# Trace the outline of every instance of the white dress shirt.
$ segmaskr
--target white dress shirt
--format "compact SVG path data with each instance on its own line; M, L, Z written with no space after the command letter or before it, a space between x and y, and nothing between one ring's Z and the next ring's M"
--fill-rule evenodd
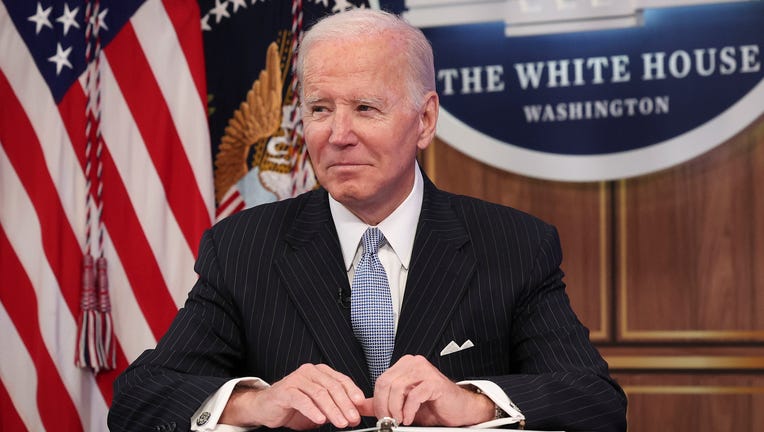
M387 275L392 299L395 329L397 328L412 252L415 234L422 206L424 191L423 177L417 164L415 171L415 180L412 190L408 196L390 215L377 225L387 241L378 251L378 255ZM349 282L352 284L354 272L363 252L361 241L363 234L369 226L329 195L330 209L340 244ZM251 430L247 428L218 424L220 416L236 384L245 380L255 387L268 387L269 384L258 378L247 377L230 380L207 399L191 418L192 430L207 432L243 432ZM477 387L510 417L483 423L473 426L477 428L497 427L502 425L516 423L525 418L500 387L493 382L481 380L460 381L458 385L471 385ZM200 426L197 421L206 412L206 421Z

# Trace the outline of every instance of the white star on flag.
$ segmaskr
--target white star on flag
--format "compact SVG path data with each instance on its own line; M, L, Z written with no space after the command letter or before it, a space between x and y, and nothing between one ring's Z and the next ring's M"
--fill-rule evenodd
M67 35L69 29L73 26L79 30L80 27L76 20L76 16L80 7L76 7L74 10L70 10L68 5L66 2L64 5L64 12L60 17L56 19L57 22L61 22L64 27L63 34Z
M37 6L37 10L35 15L28 17L28 20L34 22L36 25L36 34L39 34L43 26L46 26L52 28L52 24L50 22L48 17L52 10L52 6L48 7L47 9L43 10L41 5L38 1Z
M215 24L219 23L224 17L226 18L231 17L227 10L227 1L222 2L219 0L215 0L215 7L209 12L214 15L216 19Z
M69 62L68 57L71 53L72 47L70 47L65 50L64 51L60 43L57 43L56 54L48 59L50 61L56 63L56 75L58 76L65 65L71 69L73 65Z
M229 0L233 5L233 12L235 13L238 11L239 7L246 8L247 6L245 0Z
M98 30L103 29L108 31L109 29L105 23L105 17L108 12L108 8L107 8L92 16L91 15L90 22L90 26L95 26L96 22L98 23Z

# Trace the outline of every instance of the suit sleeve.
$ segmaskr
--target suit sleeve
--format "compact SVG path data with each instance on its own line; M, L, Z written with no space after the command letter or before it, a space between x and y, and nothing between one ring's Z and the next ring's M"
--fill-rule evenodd
M114 383L115 394L108 418L108 426L112 432L128 431L189 430L191 417L209 395L234 376L236 365L241 363L242 339L239 328L238 312L224 290L225 282L222 278L211 231L207 231L201 241L199 255L195 268L200 277L190 293L185 305L179 312L167 332L154 349L146 350Z
M512 322L511 343L511 368L516 374L488 378L500 385L525 415L528 429L564 428L568 430L607 431L626 431L626 399L620 387L610 378L607 365L589 339L588 331L577 318L566 295L560 267L562 256L557 230L545 223L540 231L541 239L525 289L519 297Z

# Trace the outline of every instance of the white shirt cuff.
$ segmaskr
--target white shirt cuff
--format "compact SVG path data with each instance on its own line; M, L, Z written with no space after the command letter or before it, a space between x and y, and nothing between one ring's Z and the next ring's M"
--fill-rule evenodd
M249 383L256 388L264 388L269 387L269 384L259 378L249 377L232 379L227 382L205 400L200 407L191 418L191 430L201 432L245 432L251 430L250 428L220 424L218 422L235 386L240 382L245 381Z
M491 400L509 416L506 417L488 421L471 426L471 428L492 428L518 423L526 419L520 411L518 407L511 401L509 397L498 385L491 381L483 380L466 380L456 383L462 386L471 385L477 388Z

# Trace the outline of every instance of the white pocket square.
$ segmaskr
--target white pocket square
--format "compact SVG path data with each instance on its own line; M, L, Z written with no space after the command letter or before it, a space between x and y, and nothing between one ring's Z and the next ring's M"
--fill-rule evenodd
M440 353L440 356L443 356L457 352L470 348L474 346L473 342L468 339L460 346L454 341L449 342L443 349Z

